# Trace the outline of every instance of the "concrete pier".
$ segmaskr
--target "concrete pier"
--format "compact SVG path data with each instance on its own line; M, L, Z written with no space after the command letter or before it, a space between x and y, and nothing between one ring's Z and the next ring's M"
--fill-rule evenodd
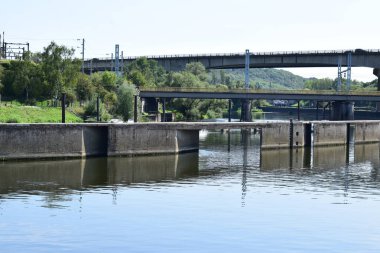
M268 124L263 128L261 130L261 148L267 149L280 148L303 147L305 142L304 130L304 123L296 121L297 122L293 122L287 121L289 122L279 122Z
M139 155L146 154L164 154L175 153L198 150L199 146L199 130L187 130L165 129L150 129L149 125L130 125L127 127L124 125L110 125L108 129L109 138L108 139L108 149L107 156Z
M380 138L380 123L378 122L359 122L355 124L355 143L370 143L379 142Z
M339 145L343 145L347 143L347 124L349 123L341 122L331 122L325 121L327 122L318 122L313 124L314 129L313 134L314 140L313 145L316 146L324 146Z
M353 102L345 101L333 101L332 104L330 114L330 120L335 121L346 120L354 120L354 104Z

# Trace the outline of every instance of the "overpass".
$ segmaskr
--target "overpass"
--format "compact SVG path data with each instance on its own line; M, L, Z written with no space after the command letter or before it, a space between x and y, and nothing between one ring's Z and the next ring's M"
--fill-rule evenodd
M137 95L141 98L180 98L203 99L243 99L254 100L258 99L275 100L308 100L331 101L351 101L349 102L359 101L380 102L380 91L366 92L348 92L328 90L277 90L255 89L213 89L191 88L177 88L173 87L169 88L148 88L140 87Z
M276 90L254 89L216 89L172 88L140 88L137 95L135 96L134 107L134 121L137 122L137 97L150 99L150 102L157 103L156 99L160 99L163 105L163 115L165 115L166 108L165 104L167 99L178 98L201 99L229 99L229 122L231 119L231 99L250 100L264 99L267 100L294 100L298 101L298 119L300 119L300 100L325 101L332 102L331 118L334 120L354 120L354 102L357 101L380 102L380 91L366 92L339 91L325 90ZM245 122L250 119L244 118ZM317 104L317 112L318 110L318 102ZM165 116L163 120L165 121Z
M308 51L261 52L254 52L250 53L250 68L276 68L299 67L337 67L340 58L343 67L347 66L348 53L351 53L352 60L351 67L367 67L376 69L380 69L380 49L355 49L352 50ZM208 69L236 69L245 67L245 53L231 53L229 54L204 54L172 55L147 56L145 57L156 61L168 71L176 71L183 70L188 62L200 62ZM84 68L87 73L99 71L114 70L114 60L110 58L95 58L84 61ZM125 66L140 57L127 57L122 60L122 65Z

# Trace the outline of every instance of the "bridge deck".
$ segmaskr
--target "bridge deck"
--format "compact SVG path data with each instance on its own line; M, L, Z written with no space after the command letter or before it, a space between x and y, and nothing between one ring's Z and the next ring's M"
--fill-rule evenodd
M345 92L327 91L297 90L276 90L234 89L230 89L226 90L222 89L195 89L173 88L140 88L139 92L139 96L143 98L171 98L216 99L249 99L254 100L254 99L283 100L309 100L332 101L367 101L380 102L380 92L375 91L371 92Z
M310 51L274 52L254 52L250 53L250 68L275 68L298 67L337 67L340 58L342 66L347 66L347 56L350 52L352 56L352 67L363 67L380 68L380 49L374 49L370 50L357 49L353 50ZM168 71L178 71L184 69L186 65L191 62L200 62L208 69L229 69L244 68L245 64L245 53L233 53L231 54L211 54L177 55L147 56L145 57L156 61ZM93 58L85 61L84 67L86 72L112 70L114 60L109 58ZM126 65L140 57L125 57L122 61L122 66Z

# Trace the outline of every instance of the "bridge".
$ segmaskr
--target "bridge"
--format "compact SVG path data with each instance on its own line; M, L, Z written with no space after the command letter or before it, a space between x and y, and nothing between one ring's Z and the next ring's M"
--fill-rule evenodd
M367 67L376 69L380 69L380 49L370 49L366 50L360 49L352 50L311 51L295 51L273 52L254 52L250 53L250 68L277 68L300 67L338 67L338 61L341 61L341 66L347 66L349 52L351 54L351 67ZM204 54L172 55L147 56L145 57L156 61L168 71L176 71L183 70L188 63L193 62L200 62L208 69L236 69L245 67L245 53L231 53L229 54ZM99 71L114 70L114 60L110 58L94 58L84 61L84 68L87 73ZM122 60L122 65L125 66L140 57L127 57Z
M137 97L148 99L150 103L157 103L156 99L160 99L163 106L163 115L165 115L166 107L165 103L167 99L178 98L201 99L229 99L229 121L231 121L231 99L250 100L264 99L267 100L293 100L298 101L298 121L300 118L300 100L323 101L331 102L331 120L354 120L354 102L357 101L380 102L380 91L362 92L343 91L321 90L276 90L254 89L211 89L189 88L177 88L173 87L169 88L147 88L141 87L138 91L138 95L135 96L134 109L134 119L137 123ZM244 121L251 121L248 117L243 116ZM317 104L317 112L318 110L318 102ZM165 117L163 117L163 121L165 121Z
M140 98L180 98L203 99L244 99L255 100L259 99L274 100L307 100L330 101L359 101L380 102L380 91L363 92L323 90L278 90L256 89L213 89L191 88L177 88L173 87L169 88L158 88L140 87L138 94Z

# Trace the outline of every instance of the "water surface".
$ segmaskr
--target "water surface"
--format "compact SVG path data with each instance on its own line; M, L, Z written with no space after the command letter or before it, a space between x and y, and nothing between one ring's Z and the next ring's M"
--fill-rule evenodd
M308 149L260 151L259 138L255 135L242 136L238 131L230 135L217 133L208 134L200 143L200 152L177 155L118 158L96 158L84 160L9 162L0 163L0 240L1 252L243 252L380 252L380 211L379 144Z

